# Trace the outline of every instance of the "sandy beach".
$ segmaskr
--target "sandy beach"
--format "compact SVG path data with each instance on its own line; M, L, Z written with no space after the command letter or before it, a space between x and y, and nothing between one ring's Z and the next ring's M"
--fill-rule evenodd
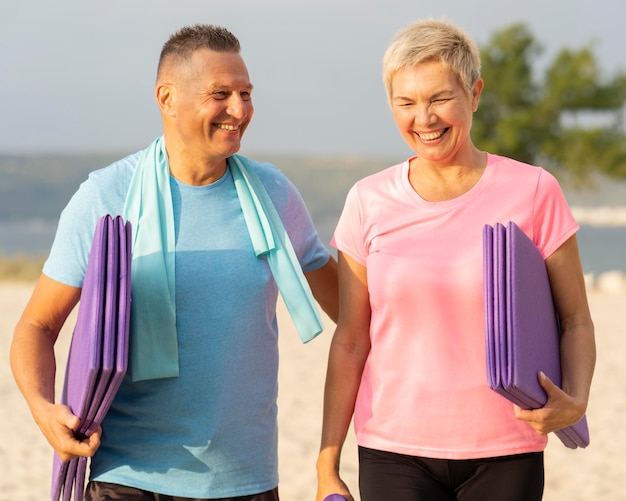
M626 500L624 477L626 473L626 428L623 424L626 410L626 291L623 287L614 287L604 291L590 290L589 299L596 330L598 357L590 404L587 415L592 443L587 449L570 450L565 448L556 437L551 437L546 453L546 486L544 500L549 501ZM281 363L279 382L279 402L281 499L288 501L313 500L315 492L315 466L321 421L321 406L326 360L333 324L325 318L326 331L317 339L306 345L302 345L282 305L279 312ZM9 368L8 355L13 329L31 293L32 284L0 283L0 400L2 404L0 425L0 501L37 501L49 499L49 492L52 451L38 430L23 399L14 382ZM358 500L356 446L351 431L344 452L342 467L344 477ZM58 361L57 387L60 387L74 316L69 319L57 345Z

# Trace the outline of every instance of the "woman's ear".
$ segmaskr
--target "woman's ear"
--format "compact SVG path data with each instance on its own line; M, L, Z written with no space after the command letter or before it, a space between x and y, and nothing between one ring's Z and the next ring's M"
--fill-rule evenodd
M480 97L484 86L484 82L482 78L478 78L474 83L472 87L472 109L475 113L478 109Z

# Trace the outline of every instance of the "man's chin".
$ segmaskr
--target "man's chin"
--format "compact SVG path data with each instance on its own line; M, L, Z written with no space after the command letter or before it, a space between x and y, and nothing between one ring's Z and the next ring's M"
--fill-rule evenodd
M227 150L228 154L227 155L227 157L233 156L231 155L238 153L241 148L241 142L237 142L236 144L233 144L228 147Z

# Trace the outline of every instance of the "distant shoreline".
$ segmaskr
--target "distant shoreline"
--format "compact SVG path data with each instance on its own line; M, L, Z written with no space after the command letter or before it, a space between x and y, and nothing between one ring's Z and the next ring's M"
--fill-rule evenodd
M570 208L576 220L581 224L597 226L617 227L626 226L626 205L578 205L570 204ZM19 219L21 225L38 230L51 226L56 227L57 219L46 219L39 217L28 217ZM9 224L18 220L7 219L9 220L0 220L0 226L4 224Z
M626 205L594 205L574 204L569 205L575 218L581 226L578 238L581 256L585 271L592 277L591 281L596 282L602 274L620 271L626 275ZM34 217L18 220L0 220L0 281L15 280L35 280L39 275L53 239L58 220L46 220ZM320 213L314 216L314 222L323 241L328 245L337 219L326 214Z
M618 227L626 227L626 206L572 206L571 210L576 220L581 224L593 226Z

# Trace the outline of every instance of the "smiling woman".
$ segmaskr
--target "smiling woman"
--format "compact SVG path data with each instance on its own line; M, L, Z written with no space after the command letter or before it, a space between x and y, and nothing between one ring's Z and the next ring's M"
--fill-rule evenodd
M348 493L339 475L339 456L352 416L359 448L361 501L431 499L537 501L543 497L543 451L547 443L546 434L577 422L585 415L595 360L594 337L575 234L578 228L556 179L543 169L478 150L470 138L473 114L477 110L483 85L477 48L466 33L446 21L426 20L409 25L395 36L383 59L383 76L396 126L415 155L403 162L358 181L349 193L332 241L339 251L340 315L329 354L321 451L318 459L319 499L331 492ZM549 398L544 408L522 412L486 385L486 371L482 234L484 225L514 221L529 236L544 256L562 328L561 352L563 384L562 390L545 377L538 379Z
M457 197L469 190L479 180L486 163L486 155L474 148L469 135L473 113L477 108L483 84L481 79L476 79L468 92L461 82L456 72L441 61L423 62L412 68L403 68L394 73L390 87L390 99L395 122L406 143L418 154L413 161L409 179L416 192L426 200L439 201Z

